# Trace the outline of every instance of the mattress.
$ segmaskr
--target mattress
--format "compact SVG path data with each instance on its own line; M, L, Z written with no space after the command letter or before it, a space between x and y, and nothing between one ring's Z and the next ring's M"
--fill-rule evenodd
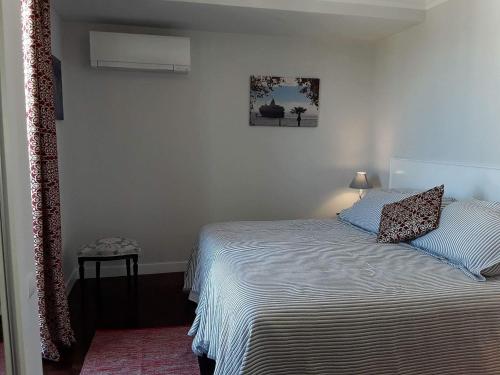
M192 350L199 355L205 354L216 361L215 375L297 374L438 374L500 373L500 278L493 278L481 283L470 278L461 271L406 244L376 244L376 236L335 219L261 222L237 222L208 225L202 229L198 245L192 255L184 285L198 303L195 320L190 331L193 338Z

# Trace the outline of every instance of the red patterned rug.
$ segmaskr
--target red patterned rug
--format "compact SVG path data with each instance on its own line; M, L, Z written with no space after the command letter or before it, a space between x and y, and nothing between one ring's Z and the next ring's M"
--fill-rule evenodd
M0 375L4 375L6 373L5 368L4 348L3 342L0 342Z
M123 330L97 330L84 362L81 375L195 375L200 374L197 359L191 350L192 339L187 334L189 327L168 327L145 329Z

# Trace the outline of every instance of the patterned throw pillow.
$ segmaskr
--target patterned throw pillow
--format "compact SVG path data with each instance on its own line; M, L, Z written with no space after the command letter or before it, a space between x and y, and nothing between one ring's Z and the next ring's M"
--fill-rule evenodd
M410 197L395 203L385 205L382 212L377 242L384 243L396 243L413 240L437 228L439 223L442 199L444 192L444 184L424 192Z

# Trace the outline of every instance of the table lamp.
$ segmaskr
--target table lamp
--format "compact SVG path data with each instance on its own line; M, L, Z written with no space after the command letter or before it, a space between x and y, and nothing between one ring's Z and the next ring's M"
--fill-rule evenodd
M359 189L359 198L361 199L363 195L363 190L372 188L372 186L368 181L366 172L357 172L350 184L349 187L355 189Z

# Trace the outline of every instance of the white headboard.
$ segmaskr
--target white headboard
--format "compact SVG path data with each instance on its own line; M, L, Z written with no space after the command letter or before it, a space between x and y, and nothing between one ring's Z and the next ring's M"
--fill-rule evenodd
M390 171L389 188L403 188L428 189L441 184L445 184L445 195L459 199L474 198L486 200L500 201L500 168L444 162L424 161L396 158L390 159Z

